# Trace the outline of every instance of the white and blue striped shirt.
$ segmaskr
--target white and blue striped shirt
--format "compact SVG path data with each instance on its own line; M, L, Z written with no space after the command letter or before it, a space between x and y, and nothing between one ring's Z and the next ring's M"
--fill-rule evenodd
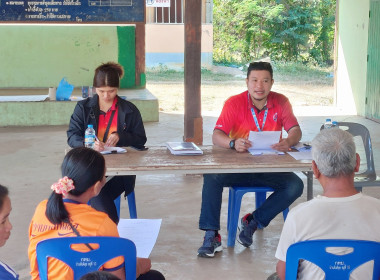
M6 264L0 261L0 279L3 280L17 280L19 279L19 275L10 267Z

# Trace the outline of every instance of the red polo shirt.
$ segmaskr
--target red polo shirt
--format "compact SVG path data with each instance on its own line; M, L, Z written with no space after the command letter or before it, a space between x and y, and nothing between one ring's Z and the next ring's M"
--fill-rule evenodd
M117 126L118 112L117 99L115 96L115 98L112 105L109 110L105 113L106 112L101 111L99 116L98 133L98 138L103 142L105 142L104 135L110 119L113 110L114 111L115 111L112 121L112 122L109 129L108 136L113 132L117 132Z
M250 131L259 131L255 123L251 110L252 107L255 111L260 128L262 128L266 108L268 108L267 116L263 130L264 131L282 131L282 127L287 131L293 127L299 125L297 120L293 113L292 107L287 97L281 94L271 91L268 96L266 106L260 111L254 106L252 104L248 91L231 97L225 102L222 112L217 121L214 129L218 129L224 132L233 139L242 138L247 138Z

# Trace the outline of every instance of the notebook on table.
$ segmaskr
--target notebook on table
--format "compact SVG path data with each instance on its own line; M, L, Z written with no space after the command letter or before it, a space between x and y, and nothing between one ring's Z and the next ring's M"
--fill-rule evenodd
M166 145L167 147L173 155L201 155L204 153L203 152L197 145L192 142L167 142Z

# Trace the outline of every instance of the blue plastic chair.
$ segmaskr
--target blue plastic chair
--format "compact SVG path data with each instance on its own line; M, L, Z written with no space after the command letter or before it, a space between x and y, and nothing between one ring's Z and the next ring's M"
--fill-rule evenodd
M267 187L258 187L246 186L248 187L240 186L231 186L229 189L228 215L227 224L228 236L227 247L234 247L235 243L237 229L241 204L241 200L245 193L250 192L255 192L256 208L258 208L265 202L266 198L266 192L274 192L273 188ZM283 212L284 221L289 211L289 208L286 208Z
M315 264L321 268L325 273L325 280L342 280L349 279L350 273L359 266L369 261L374 260L374 269L372 279L380 279L380 242L357 240L310 240L296 243L290 246L288 249L286 257L286 279L289 280L297 279L298 266L300 260L306 260ZM353 248L353 252L343 255L336 255L325 251L329 247L344 247Z
M137 214L135 197L135 193L134 191L127 195L130 217L132 219L137 219ZM120 205L121 201L120 196L119 197L114 200L114 201L116 208L118 217L120 218Z
M36 251L40 280L47 280L48 270L48 258L51 257L62 261L68 265L73 271L73 279L76 280L86 274L100 269L103 264L112 259L119 256L123 256L125 261L126 280L136 279L136 248L133 242L127 239L116 237L108 237L93 236L89 237L66 237L47 239L42 241L37 244ZM72 244L91 244L92 247L97 249L86 252L81 252L71 249ZM100 247L96 248L97 243Z
M137 213L136 206L135 195L134 191L127 195L129 210L131 219L137 219ZM118 217L120 218L120 212L121 196L118 196L114 201ZM90 205L90 201L89 200L88 205Z

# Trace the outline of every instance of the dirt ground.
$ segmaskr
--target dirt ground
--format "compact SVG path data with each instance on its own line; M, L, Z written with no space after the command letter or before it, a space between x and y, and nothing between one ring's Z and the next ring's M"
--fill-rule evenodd
M293 106L326 106L333 105L334 101L334 86L316 82L292 81L275 81L272 90L283 94L287 96ZM230 81L202 81L201 88L202 108L202 112L209 112L218 113L222 109L224 101L229 97L233 95L238 94L246 90L245 73L236 68L224 67L213 67L213 72L236 75L241 77L241 81L232 80ZM172 83L147 80L147 88L159 99L160 112L174 112L183 113L184 103L184 82L176 82Z

